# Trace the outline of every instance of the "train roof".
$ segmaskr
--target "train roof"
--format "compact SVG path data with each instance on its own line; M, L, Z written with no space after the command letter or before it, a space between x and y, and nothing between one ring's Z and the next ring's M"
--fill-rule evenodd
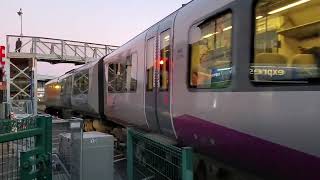
M104 60L107 58L116 54L118 54L118 52L122 50L124 46L125 47L128 44L133 41L140 36L145 33L154 26L162 22L163 21L164 21L173 14L178 13L178 11L179 11L184 8L191 3L197 0L191 0L191 1L185 4L182 4L182 6L173 12L168 15L164 18L160 20L148 28L132 38L128 41L122 45L117 49L105 57Z

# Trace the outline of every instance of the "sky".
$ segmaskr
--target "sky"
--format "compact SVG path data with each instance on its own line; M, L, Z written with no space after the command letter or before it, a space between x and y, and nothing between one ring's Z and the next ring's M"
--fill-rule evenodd
M23 11L23 35L30 36L36 36L71 40L114 45L121 45L151 26L177 9L184 3L191 1L189 0L0 0L0 18L1 22L0 29L0 44L4 45L5 41L6 35L20 35L20 19L17 13L21 7ZM75 67L71 64L67 64L51 65L47 63L38 63L38 74L58 76Z

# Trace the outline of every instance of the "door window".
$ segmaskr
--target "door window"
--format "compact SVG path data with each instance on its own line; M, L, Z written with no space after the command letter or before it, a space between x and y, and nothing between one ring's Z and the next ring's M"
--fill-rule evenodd
M147 79L146 90L149 91L153 91L154 83L154 68L155 50L155 38L152 38L147 41L147 45L146 62L146 69Z
M171 37L170 30L168 30L160 34L160 59L159 63L160 67L160 90L163 91L168 91L169 87L169 70L171 58L171 46L170 48Z

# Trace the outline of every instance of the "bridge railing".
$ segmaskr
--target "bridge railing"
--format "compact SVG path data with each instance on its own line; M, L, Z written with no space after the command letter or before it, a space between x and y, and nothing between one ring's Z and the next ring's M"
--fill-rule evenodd
M59 39L40 37L27 36L7 35L7 54L9 58L12 58L24 56L35 56L38 60L43 61L47 61L52 62L56 61L58 63L62 61L71 62L85 63L89 61L99 59L106 55L107 55L114 51L118 46L91 43Z

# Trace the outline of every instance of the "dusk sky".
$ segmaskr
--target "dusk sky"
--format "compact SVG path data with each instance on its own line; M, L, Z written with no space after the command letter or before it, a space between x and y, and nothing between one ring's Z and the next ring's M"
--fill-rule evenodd
M23 34L29 36L35 36L56 38L105 44L120 45L124 43L180 7L184 3L191 1L189 0L89 0L6 0L1 0L0 7L0 17L1 21L0 32L0 44L5 44L5 36L9 34L20 35L20 20L17 12L21 7L23 11ZM73 65L62 64L53 66L46 63L40 63L38 67L38 73L45 75L61 75L66 71L72 69Z

